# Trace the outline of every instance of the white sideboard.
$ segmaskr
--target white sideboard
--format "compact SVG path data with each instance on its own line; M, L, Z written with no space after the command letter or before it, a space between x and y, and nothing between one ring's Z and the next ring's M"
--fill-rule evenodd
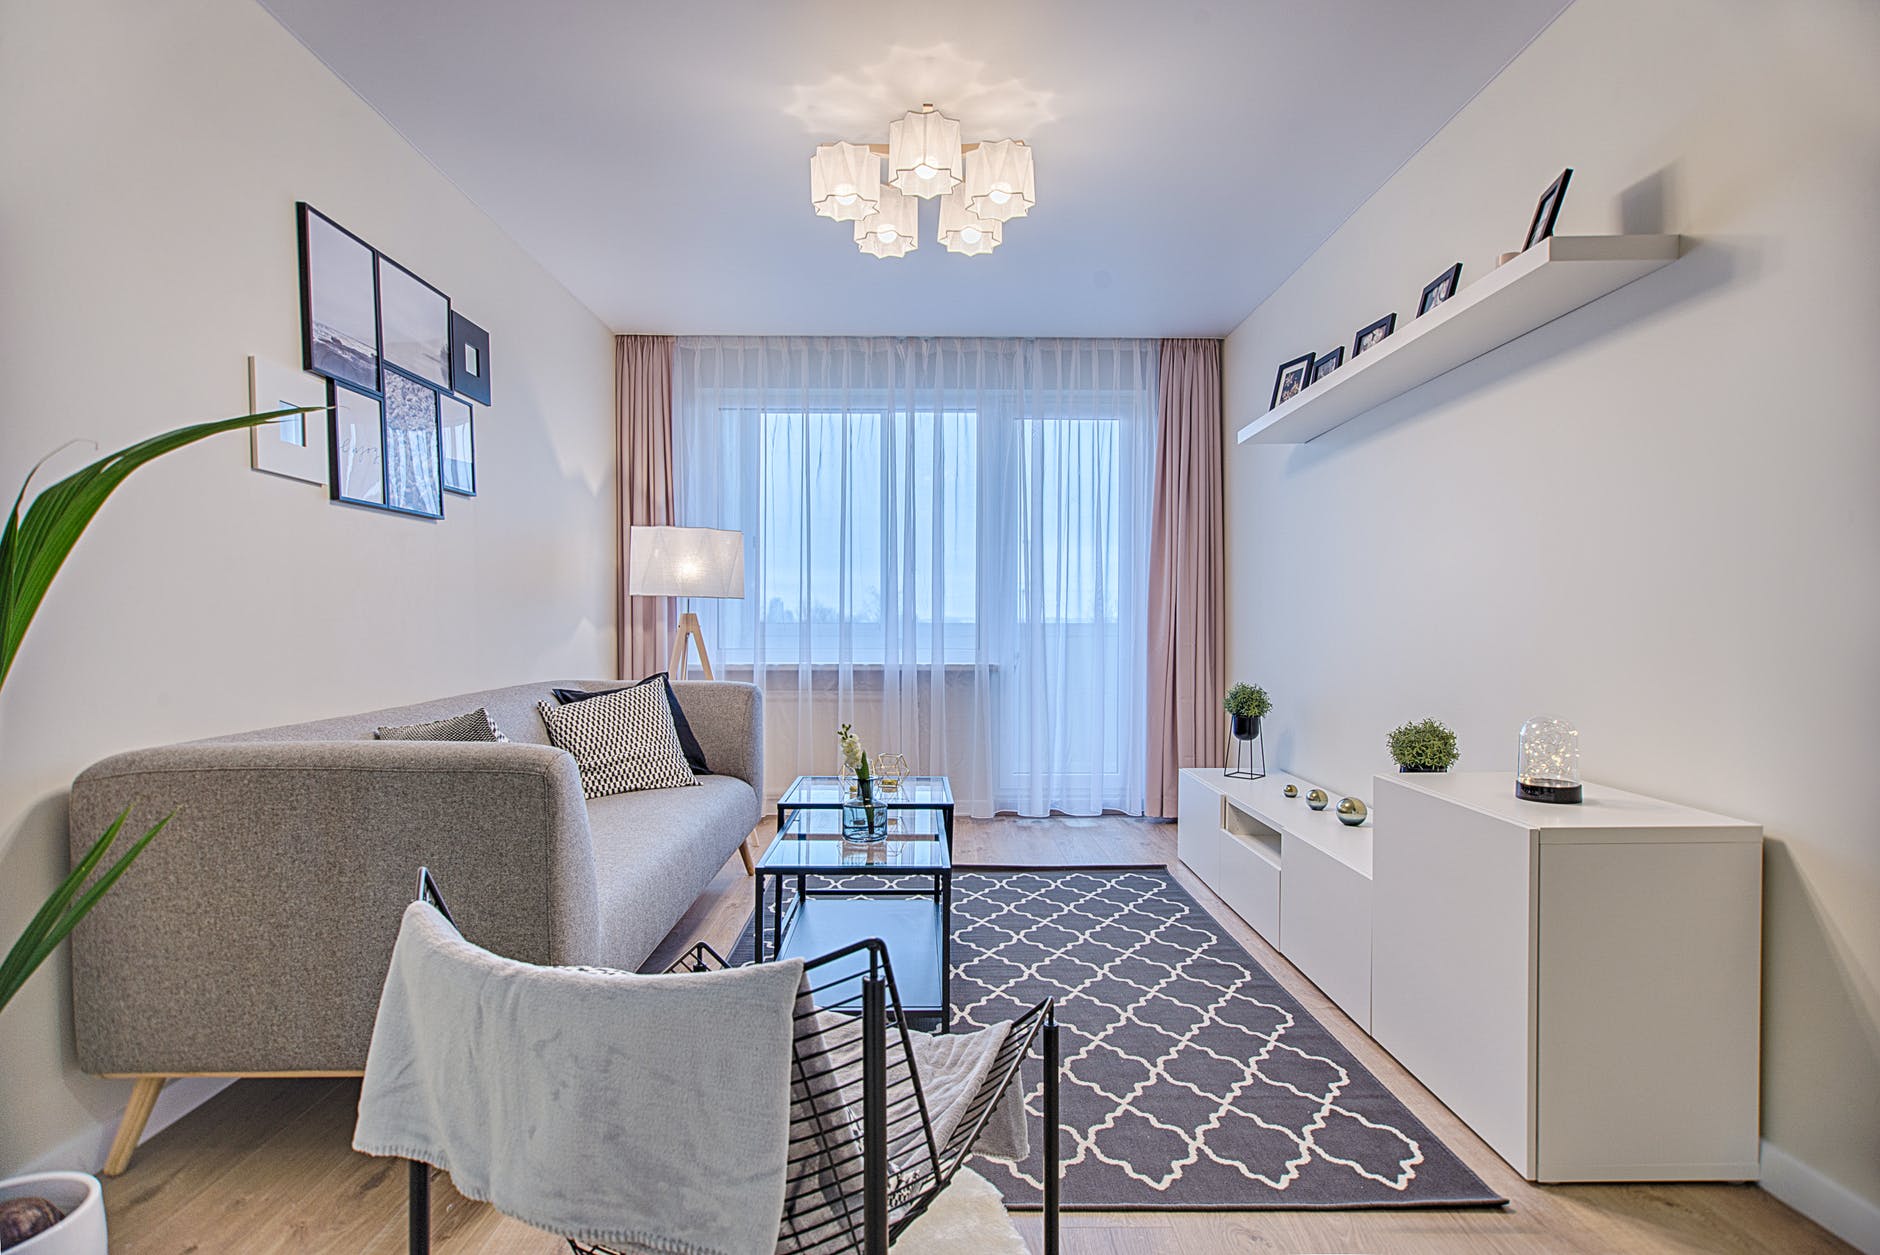
M1370 825L1347 827L1330 808L1314 812L1304 800L1313 784L1279 771L1256 780L1229 777L1221 769L1188 769L1180 773L1177 840L1180 860L1367 1032L1372 1017L1371 894L1372 831ZM1297 798L1283 796L1288 783L1297 787Z
M1377 831L1372 929L1372 1036L1525 1177L1538 1181L1749 1180L1757 1178L1762 832L1754 825L1589 783L1579 806L1517 801L1505 772L1376 776Z

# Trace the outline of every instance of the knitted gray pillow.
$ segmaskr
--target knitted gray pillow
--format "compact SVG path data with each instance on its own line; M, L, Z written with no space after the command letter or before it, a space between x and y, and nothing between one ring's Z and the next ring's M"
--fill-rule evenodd
M480 708L462 715L426 723L402 726L381 726L374 732L375 738L389 740L454 741L465 742L507 742L508 738L500 732L486 708Z

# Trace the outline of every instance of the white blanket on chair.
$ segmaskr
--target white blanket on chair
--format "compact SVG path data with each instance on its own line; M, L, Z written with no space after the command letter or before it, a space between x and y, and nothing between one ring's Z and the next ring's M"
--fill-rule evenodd
M656 976L530 965L504 959L469 943L430 905L415 902L406 910L383 991L362 1090L353 1148L368 1154L422 1160L448 1170L458 1191L556 1235L623 1248L689 1255L767 1255L775 1248L785 1189L793 1012L803 971L797 960L704 974Z

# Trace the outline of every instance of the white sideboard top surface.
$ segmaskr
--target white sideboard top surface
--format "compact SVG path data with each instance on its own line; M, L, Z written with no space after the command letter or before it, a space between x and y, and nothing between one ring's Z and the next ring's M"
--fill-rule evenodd
M1272 771L1262 779L1252 780L1230 777L1221 768L1188 768L1183 771L1205 781L1209 788L1219 793L1269 827L1307 843L1368 879L1372 876L1372 823L1355 827L1344 825L1333 811L1341 794L1327 788L1330 801L1325 811L1312 811L1304 797L1311 789L1322 786L1281 771ZM1283 790L1288 783L1297 786L1297 798L1285 798Z
M1627 840L1648 842L1685 840L1761 842L1762 832L1760 825L1592 783L1584 784L1584 801L1577 804L1556 804L1525 801L1514 796L1514 778L1511 772L1381 773L1376 782L1401 785L1502 820L1529 828L1541 843Z

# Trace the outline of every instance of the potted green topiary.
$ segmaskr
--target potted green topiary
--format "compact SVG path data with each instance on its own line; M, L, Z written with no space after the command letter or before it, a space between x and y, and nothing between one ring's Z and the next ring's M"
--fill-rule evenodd
M1260 686L1237 682L1228 690L1222 705L1232 719L1232 733L1237 740L1250 741L1259 736L1261 718L1271 710L1271 701L1265 690Z
M1400 772L1445 772L1460 758L1456 734L1444 724L1432 717L1418 722L1401 725L1389 733L1387 740L1389 751Z

